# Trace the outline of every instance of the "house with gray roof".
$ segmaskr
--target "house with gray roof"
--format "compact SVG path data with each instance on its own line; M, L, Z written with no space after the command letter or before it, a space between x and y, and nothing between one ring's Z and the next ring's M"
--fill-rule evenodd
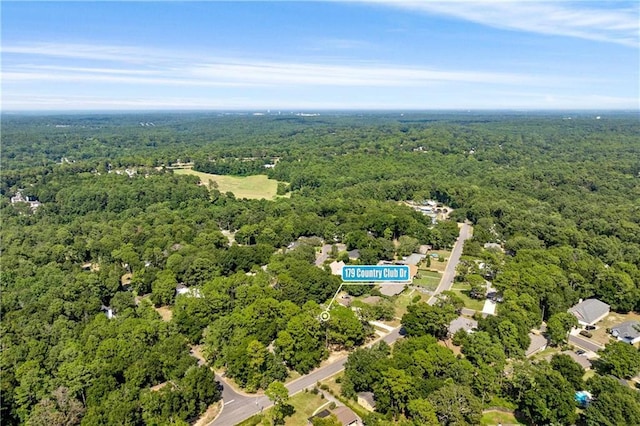
M611 328L611 335L617 339L617 340L631 344L636 344L634 343L640 342L640 321L626 321L616 326Z
M427 255L416 253L412 253L412 254L404 258L402 263L406 264L407 265L418 265L426 256Z
M607 304L597 299L587 299L569 308L568 312L573 314L577 318L580 325L584 326L593 325L606 317L610 311L610 306Z
M583 355L579 355L573 351L566 350L568 351L563 351L562 354L565 354L569 356L584 369L589 371L592 367L592 363L587 357Z
M390 297L399 294L403 292L405 288L405 284L393 283L385 283L387 282L379 284L379 290L382 295Z
M478 323L476 320L462 316L459 317L451 321L448 327L448 335L453 336L458 330L463 330L468 333L472 333L474 329L477 329Z
M537 353L547 348L548 342L547 338L543 335L532 333L530 332L528 335L530 339L530 344L525 352L525 356L528 357L532 356Z
M361 392L357 394L357 400L358 404L359 404L366 409L371 412L375 411L376 404L374 394L371 392Z

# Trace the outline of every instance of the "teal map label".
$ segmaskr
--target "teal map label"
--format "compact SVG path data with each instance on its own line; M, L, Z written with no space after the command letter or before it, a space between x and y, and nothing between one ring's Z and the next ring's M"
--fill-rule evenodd
M342 269L342 278L343 282L386 282L390 281L395 282L410 282L411 280L409 266L407 265L345 265Z

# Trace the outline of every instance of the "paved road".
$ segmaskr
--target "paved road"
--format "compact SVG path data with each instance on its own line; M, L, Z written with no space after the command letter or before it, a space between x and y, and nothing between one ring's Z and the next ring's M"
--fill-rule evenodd
M570 334L568 339L570 343L578 347L595 352L600 351L603 347L591 341L580 336Z
M459 236L455 243L450 257L440 282L432 297L429 299L428 304L432 305L435 304L437 300L436 295L444 291L450 290L453 283L454 277L456 272L456 268L459 262L464 244L464 242L472 236L472 227L466 222L461 225Z
M216 376L217 380L223 384L223 395L224 407L221 414L208 426L224 426L235 425L267 408L272 404L266 396L246 396L233 391L229 386L225 386L222 377ZM346 356L336 360L332 363L316 370L289 383L287 386L290 395L292 395L303 390L303 389L313 387L317 382L325 379L343 370L347 360ZM381 339L388 343L392 344L401 337L400 330L400 326Z

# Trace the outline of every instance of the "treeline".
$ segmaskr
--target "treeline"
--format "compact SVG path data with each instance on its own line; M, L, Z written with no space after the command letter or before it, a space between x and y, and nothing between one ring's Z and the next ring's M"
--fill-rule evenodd
M206 173L222 175L229 175L244 176L260 174L266 172L265 164L273 164L264 159L247 159L225 158L220 158L215 160L195 160L193 167L194 170Z

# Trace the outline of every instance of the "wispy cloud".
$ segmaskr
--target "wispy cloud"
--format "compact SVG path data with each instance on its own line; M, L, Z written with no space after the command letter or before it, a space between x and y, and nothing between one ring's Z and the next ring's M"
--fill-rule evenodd
M418 87L452 82L473 83L487 83L501 85L547 85L560 84L562 79L543 78L533 75L516 73L401 66L361 61L343 62L334 64L303 62L250 60L233 58L207 57L201 55L162 51L155 51L129 46L108 46L40 44L2 47L4 63L2 74L3 82L10 83L43 81L48 82L78 82L186 86L283 86ZM47 61L47 57L54 57L58 62L54 65Z
M530 32L549 35L567 36L596 41L607 42L638 48L640 44L640 5L636 3L606 1L597 3L588 1L570 2L557 1L553 2L485 0L463 1L425 1L403 0L366 0L366 2L385 5L428 13L454 17L496 28Z

